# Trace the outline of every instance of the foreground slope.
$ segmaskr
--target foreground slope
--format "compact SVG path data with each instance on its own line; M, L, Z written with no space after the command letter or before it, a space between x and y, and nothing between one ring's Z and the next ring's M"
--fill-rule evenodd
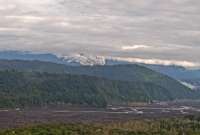
M141 120L126 122L111 123L105 124L64 124L38 125L21 128L15 129L4 130L0 130L0 135L199 135L200 133L200 123L198 119L188 119L184 118L186 119L175 119L153 120Z

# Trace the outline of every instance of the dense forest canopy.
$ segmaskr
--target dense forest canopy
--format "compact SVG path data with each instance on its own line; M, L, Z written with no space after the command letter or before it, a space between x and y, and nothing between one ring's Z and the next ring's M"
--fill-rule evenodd
M86 105L93 106L104 107L109 104L121 104L133 102L147 102L155 100L166 101L177 99L186 99L197 98L198 96L195 92L187 89L182 89L180 93L178 91L176 95L174 91L172 91L150 82L134 81L129 81L111 80L102 78L83 75L59 74L46 73L32 72L21 72L13 70L9 70L5 71L0 71L0 107L16 107L39 106L43 106L51 104L69 104Z
M57 73L61 74L65 73L79 75L84 75L93 76L97 77L104 78L111 80L131 81L138 82L147 82L152 83L159 86L171 91L172 92L173 90L174 95L177 96L185 90L189 90L190 89L186 87L181 84L177 81L169 77L156 72L142 66L140 66L135 64L127 65L99 66L75 66L75 67L58 64L48 62L34 61L9 60L0 60L0 70L12 70L12 69L20 71L31 72L40 72Z

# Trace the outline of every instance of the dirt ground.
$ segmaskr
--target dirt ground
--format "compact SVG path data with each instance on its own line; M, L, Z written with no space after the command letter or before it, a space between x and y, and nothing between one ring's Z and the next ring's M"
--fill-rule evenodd
M14 109L0 109L0 128L11 128L24 126L28 124L32 124L53 123L87 123L98 122L102 123L106 122L127 121L137 119L158 119L162 118L181 117L187 115L196 115L200 114L200 102L174 102L172 103L157 103L141 106L110 106L104 109L100 108L77 107L71 106L61 106L41 108L22 109L18 108Z

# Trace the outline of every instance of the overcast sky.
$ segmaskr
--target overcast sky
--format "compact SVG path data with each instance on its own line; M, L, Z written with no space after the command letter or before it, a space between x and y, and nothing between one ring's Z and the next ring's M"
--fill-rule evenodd
M17 50L50 52L62 55L69 55L79 53L84 53L88 54L113 57L135 61L145 62L174 63L180 65L200 67L200 0L0 0L0 50Z

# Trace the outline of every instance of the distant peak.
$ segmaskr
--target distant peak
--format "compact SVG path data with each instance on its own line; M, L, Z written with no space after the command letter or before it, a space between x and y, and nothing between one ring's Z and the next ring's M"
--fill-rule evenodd
M104 57L102 56L97 56L87 55L83 53L78 53L80 54L69 55L71 56L65 56L64 59L70 63L79 63L81 65L91 65L89 66L98 65L105 65L106 63L106 61Z

